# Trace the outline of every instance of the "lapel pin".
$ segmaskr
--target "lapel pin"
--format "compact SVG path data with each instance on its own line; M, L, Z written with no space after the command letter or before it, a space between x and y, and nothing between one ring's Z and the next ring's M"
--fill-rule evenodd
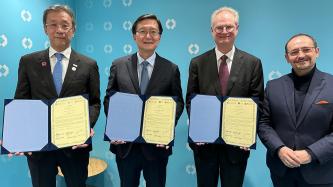
M75 64L73 64L74 67L79 67Z
M329 102L325 100L321 100L316 103L318 105L329 104Z
M76 67L72 67L72 71L76 71Z
M46 67L47 63L44 61L41 63L42 67Z

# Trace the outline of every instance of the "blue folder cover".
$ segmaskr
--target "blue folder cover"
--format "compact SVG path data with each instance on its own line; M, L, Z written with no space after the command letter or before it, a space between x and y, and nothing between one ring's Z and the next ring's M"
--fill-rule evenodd
M219 96L201 95L193 95L191 101L189 128L189 132L188 141L190 143L208 143L221 144L225 144L225 142L221 136L221 129L223 125L221 121L222 117L222 110L223 102L229 98L228 96L226 97ZM252 99L257 105L259 101L258 98L253 97ZM256 143L250 146L250 149L256 149ZM257 114L257 120L259 115Z
M140 129L142 113L143 102L141 98L137 95L117 92L111 96L109 102L109 107L106 127L105 134L109 140L133 141L140 136Z
M48 144L48 105L40 100L14 100L6 102L8 103L5 107L4 119L3 136L2 152L17 152L38 151Z
M108 114L106 122L104 138L105 141L116 140L128 142L147 143L141 135L145 104L145 101L149 99L151 96L140 95L118 92L113 92L110 97L109 102ZM173 140L167 145L171 146L175 143ZM171 97L176 103L177 97Z
M216 141L219 137L220 122L221 110L221 103L219 99L215 96L200 95L196 95L191 101L190 119L189 130L189 137L192 142L212 143Z
M50 108L53 103L55 99L51 100L47 100L5 99L4 105L3 128L2 137L1 154L6 154L16 152L24 152L45 151L49 151L59 149L51 143L50 120ZM88 138L85 143L87 144L91 144L91 138ZM87 99L89 95L80 95L86 99Z

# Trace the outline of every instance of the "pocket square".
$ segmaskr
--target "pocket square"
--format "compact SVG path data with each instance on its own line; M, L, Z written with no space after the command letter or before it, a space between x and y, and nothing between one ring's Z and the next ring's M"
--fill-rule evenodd
M325 100L321 100L316 103L318 105L329 104L329 102Z

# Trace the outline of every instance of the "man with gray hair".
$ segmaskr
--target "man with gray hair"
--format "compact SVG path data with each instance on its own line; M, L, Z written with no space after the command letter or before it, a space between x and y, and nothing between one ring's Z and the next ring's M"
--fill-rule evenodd
M236 97L258 97L262 101L264 93L262 64L259 58L240 50L234 46L239 27L239 17L237 11L228 7L222 7L213 13L211 19L211 30L212 36L215 42L215 48L208 51L192 59L189 68L189 76L187 89L186 100L188 114L190 114L191 94L197 94ZM237 147L225 144L194 143L190 145L194 153L194 157L197 174L197 183L199 187L217 187L219 177L221 181L221 186L226 187L240 187L242 186L248 158L250 153L248 147Z
M34 99L43 100L54 99L85 94L89 95L89 115L91 130L91 136L94 134L92 129L96 122L100 111L100 93L99 88L100 84L98 68L96 61L80 54L73 50L70 45L75 31L75 21L73 12L68 6L62 5L53 5L45 10L43 17L44 30L49 39L50 45L48 49L21 56L18 73L18 80L15 95L15 99ZM33 187L56 187L56 176L58 172L58 166L60 167L65 178L66 183L68 187L85 187L88 173L89 153L93 148L87 144L84 144L52 151L42 152L35 152L26 155L30 171Z

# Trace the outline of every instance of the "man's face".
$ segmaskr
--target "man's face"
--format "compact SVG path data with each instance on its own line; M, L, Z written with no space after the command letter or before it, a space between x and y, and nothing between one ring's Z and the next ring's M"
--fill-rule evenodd
M75 29L72 24L72 19L69 14L64 11L52 11L48 13L46 20L46 24L44 27L45 32L48 36L50 43L51 46L57 51L62 51L69 47L70 45L71 39L72 39L74 35Z
M133 37L138 47L139 51L146 53L153 53L158 46L160 39L159 29L157 21L153 19L147 19L140 21L137 25L136 30L136 34L133 35Z
M289 62L296 73L305 73L310 71L314 66L316 62L316 59L319 55L319 48L315 48L313 41L309 37L305 36L299 36L294 38L288 43L287 48L287 52L285 55L286 60Z
M234 44L236 37L238 33L238 23L237 23L234 15L228 11L222 11L213 18L212 23L212 27L211 29L212 35L217 46L231 46Z

